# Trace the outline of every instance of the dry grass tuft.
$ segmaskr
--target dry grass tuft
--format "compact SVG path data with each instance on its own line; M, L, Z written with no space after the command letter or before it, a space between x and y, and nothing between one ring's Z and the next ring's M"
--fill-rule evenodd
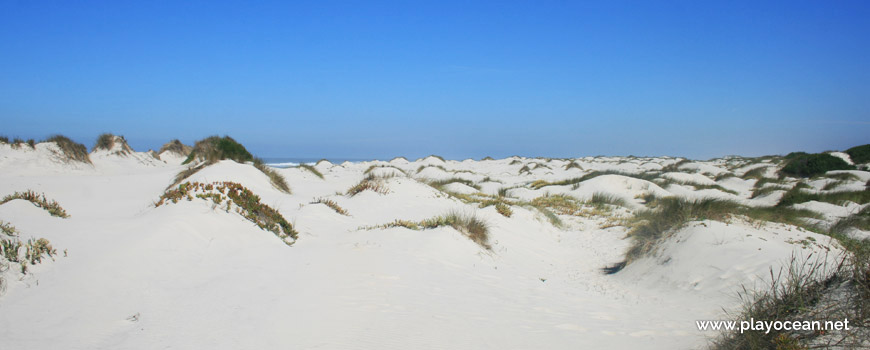
M258 158L254 158L253 162L253 166L269 177L271 184L277 189L285 193L290 194L291 190L284 177L276 170L272 168L265 164L262 160Z
M319 171L315 167L308 164L303 163L299 165L299 168L307 170L312 173L316 176L321 179L325 179L324 178L323 174Z
M92 164L87 149L84 145L77 143L66 137L61 135L55 135L42 142L54 142L62 151L64 160L69 161L76 161L84 163Z
M414 230L431 229L444 226L449 226L457 230L476 243L487 250L491 250L491 246L488 242L489 227L487 223L473 215L455 212L451 212L446 214L427 219L417 222L397 219L393 222L386 224L369 227L364 227L364 229L391 228L392 227L403 227Z
M377 177L371 174L364 178L357 184L348 189L346 192L347 195L352 197L364 191L369 190L381 194L388 194L389 190L381 177Z
M337 213L346 216L350 216L350 215L345 209L340 206L334 201L329 199L319 198L315 201L310 203L313 204L323 204L332 209Z

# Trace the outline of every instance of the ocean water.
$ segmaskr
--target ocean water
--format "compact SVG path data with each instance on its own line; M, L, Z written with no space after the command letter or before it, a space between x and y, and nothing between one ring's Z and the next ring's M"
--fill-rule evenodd
M325 159L335 164L339 164L346 161L355 162L368 161L373 159L338 158L309 158L287 157L272 157L270 158L263 158L264 162L271 167L282 168L286 168L298 166L301 164L315 165L320 159Z

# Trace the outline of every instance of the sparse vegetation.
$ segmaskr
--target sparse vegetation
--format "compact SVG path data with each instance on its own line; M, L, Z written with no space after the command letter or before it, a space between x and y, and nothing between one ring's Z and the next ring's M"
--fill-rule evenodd
M291 244L297 239L298 235L289 222L276 210L262 203L259 196L255 195L252 191L235 182L218 182L207 184L196 182L186 182L173 189L166 191L155 204L155 208L170 203L175 203L184 199L191 201L195 198L212 201L216 208L226 201L226 210L229 211L234 205L237 213L254 223L261 229L272 232L286 243ZM287 241L288 236L293 241Z
M506 204L503 202L499 202L495 204L495 208L498 213L508 218L512 216L513 212L510 207L510 206Z
M193 149L193 147L183 144L179 139L173 139L167 143L162 146L156 154L161 154L165 152L168 152L186 156L190 154Z
M323 204L332 209L337 213L346 216L350 216L350 215L345 209L340 206L334 201L329 199L319 198L315 201L310 203L313 204Z
M258 158L254 158L252 165L266 175L270 180L272 186L281 191L290 194L291 190L284 177L277 170L272 168L265 164L262 160Z
M813 261L811 256L802 261L793 256L789 265L777 272L770 270L770 283L767 288L756 292L744 288L740 295L745 304L735 317L736 322L751 322L761 320L782 320L806 322L849 319L849 332L827 332L816 330L807 331L788 329L771 329L767 331L726 331L713 341L711 349L772 349L785 350L789 349L832 348L852 349L865 348L868 344L870 305L870 268L870 256L855 253L844 257L832 266L822 256ZM870 247L870 241L864 241L865 247Z
M372 229L398 227L404 227L413 230L431 229L444 226L452 227L485 249L492 250L489 241L489 227L487 223L473 215L454 212L449 213L420 221L396 220L390 223L371 227L364 227L364 229Z
M452 183L460 183L467 186L471 187L477 190L481 190L481 187L470 180L465 179L456 177L446 179L429 181L427 183L431 186L439 190L444 191L444 187Z
M352 197L364 191L369 190L381 194L388 194L389 190L381 177L374 176L373 174L369 174L358 183L346 191L347 195Z
M63 154L63 159L67 161L75 161L92 164L86 147L79 143L77 143L62 135L53 135L43 142L53 142L58 146Z
M318 169L313 166L309 164L307 164L303 163L299 165L299 168L304 169L310 172L316 176L321 179L325 179L323 175Z
M442 170L446 172L447 172L447 170L444 166L440 165L421 165L416 171L416 173L420 173L421 172L425 169L430 167L434 167Z
M0 205L4 204L12 200L19 199L29 201L38 207L43 209L53 216L64 218L68 218L69 216L59 203L53 200L47 200L44 194L41 195L32 190L28 190L23 192L16 192L10 195L5 196L0 203Z
M786 156L787 162L784 167L780 170L780 174L785 176L802 177L810 177L824 174L825 172L835 170L850 170L855 168L842 159L825 153L814 154L798 153L794 153Z
M373 171L380 168L390 168L395 170L399 172L404 175L407 175L405 171L400 168L397 167L392 165L382 165L374 164L369 167L365 172L364 170L364 174L369 174ZM426 166L421 166L421 168L418 168L418 174ZM446 171L443 166L435 166L442 169Z
M14 226L13 227L10 223L4 222L0 219L0 233L4 234L8 236L17 236L17 231Z

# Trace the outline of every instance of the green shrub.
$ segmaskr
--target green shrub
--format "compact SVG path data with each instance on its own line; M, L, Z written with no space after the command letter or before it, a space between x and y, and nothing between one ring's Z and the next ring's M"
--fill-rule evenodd
M216 136L212 136L196 142L188 157L182 164L187 164L194 160L203 161L210 163L214 163L221 160L229 159L241 163L254 160L253 155L247 151L245 147L228 136L220 137Z
M850 157L853 163L857 164L861 164L870 162L870 144L865 144L867 145L856 146L849 149L845 151Z
M835 170L850 170L855 168L842 159L825 153L817 154L802 154L794 155L789 159L787 155L788 160L786 164L780 171L781 175L797 177L810 177L824 174L825 172Z

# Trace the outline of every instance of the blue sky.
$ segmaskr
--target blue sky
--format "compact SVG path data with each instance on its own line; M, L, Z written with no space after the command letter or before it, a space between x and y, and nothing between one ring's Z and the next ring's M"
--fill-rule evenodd
M0 1L0 135L40 139L59 132L90 146L102 131L124 135L136 150L156 148L174 137L188 143L213 134L230 134L259 156L379 158L436 154L455 159L518 155L564 157L595 155L669 155L707 158L731 154L755 155L843 149L870 141L870 1L666 1L534 2L402 1L294 2L146 1Z

